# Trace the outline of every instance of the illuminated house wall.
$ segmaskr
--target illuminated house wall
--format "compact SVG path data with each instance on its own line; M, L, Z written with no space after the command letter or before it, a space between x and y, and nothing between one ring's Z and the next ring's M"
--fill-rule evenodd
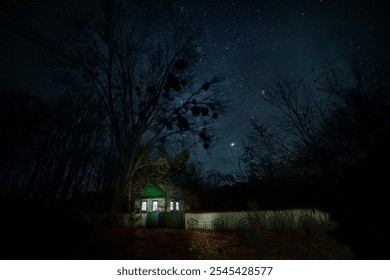
M154 185L149 185L144 191L140 198L136 200L136 204L135 205L137 210L144 213L151 212L169 212L182 211L183 209L184 203L183 199L176 197L168 197L166 193L159 187Z

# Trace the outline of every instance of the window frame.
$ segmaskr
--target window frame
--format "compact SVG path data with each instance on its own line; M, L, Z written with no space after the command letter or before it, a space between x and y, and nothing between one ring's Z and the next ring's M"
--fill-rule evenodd
M141 203L141 210L142 212L146 212L147 210L147 201L145 200L144 199Z
M152 203L152 211L156 212L157 210L158 212L158 200L153 200Z

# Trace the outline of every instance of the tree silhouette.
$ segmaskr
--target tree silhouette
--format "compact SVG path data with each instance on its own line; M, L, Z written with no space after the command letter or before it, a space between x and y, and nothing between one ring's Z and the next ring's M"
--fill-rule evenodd
M0 168L0 176L1 180L0 191L2 199L27 199L38 200L43 203L63 202L71 196L87 190L96 184L97 165L101 160L101 154L104 141L104 130L100 125L102 118L102 114L93 102L85 96L66 95L46 101L26 93L20 93L7 90L0 90L1 106L0 110L2 121L0 127L4 140L0 148L1 161Z
M117 211L125 196L131 202L135 175L140 166L146 163L150 154L161 143L166 143L179 135L196 135L206 150L210 147L212 136L207 128L226 108L219 95L221 89L215 86L222 81L218 75L200 83L196 78L196 63L198 59L198 46L196 42L199 32L192 30L188 33L184 30L171 33L152 35L140 29L125 5L114 1L101 1L98 14L77 28L74 34L74 38L70 47L63 47L44 36L34 33L34 39L45 46L52 53L52 61L67 70L64 80L73 90L92 96L104 109L106 119L103 124L107 126L113 145L114 164L116 172L107 192L113 194L113 214Z

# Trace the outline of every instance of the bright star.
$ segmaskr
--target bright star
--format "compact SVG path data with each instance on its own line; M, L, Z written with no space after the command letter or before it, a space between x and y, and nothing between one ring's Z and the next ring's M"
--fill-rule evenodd
M235 143L233 142L229 144L231 145L229 146L234 147L235 145Z

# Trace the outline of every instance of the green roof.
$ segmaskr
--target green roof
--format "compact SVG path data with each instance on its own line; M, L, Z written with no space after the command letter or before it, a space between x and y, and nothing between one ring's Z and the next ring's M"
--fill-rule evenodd
M166 196L164 191L159 187L154 185L149 185L144 191L142 198L163 198Z

